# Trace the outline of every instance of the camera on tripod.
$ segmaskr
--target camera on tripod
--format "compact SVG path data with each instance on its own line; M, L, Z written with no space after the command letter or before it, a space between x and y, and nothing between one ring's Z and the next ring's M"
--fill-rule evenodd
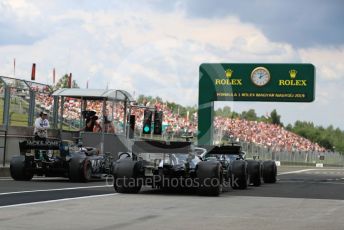
M96 112L95 111L85 110L86 111L82 111L82 117L83 115L84 119L89 120L98 120L98 116L96 116Z

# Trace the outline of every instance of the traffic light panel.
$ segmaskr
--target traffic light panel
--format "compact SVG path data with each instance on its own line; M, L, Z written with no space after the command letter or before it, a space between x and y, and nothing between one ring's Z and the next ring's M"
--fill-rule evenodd
M162 128L163 112L161 111L155 111L154 118L154 134L157 135L161 135L162 133Z
M129 138L132 139L134 138L135 122L136 118L135 119L135 115L130 115L129 120L129 127L130 125L129 132Z
M152 111L148 110L145 110L144 112L143 129L143 134L150 134L151 132L152 116Z

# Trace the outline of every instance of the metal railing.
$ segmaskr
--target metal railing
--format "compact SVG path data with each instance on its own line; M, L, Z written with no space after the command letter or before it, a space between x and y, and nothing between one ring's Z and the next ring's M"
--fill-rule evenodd
M344 167L344 155L336 152L327 152L307 151L303 151L293 150L289 151L276 149L272 147L267 147L253 143L250 143L241 141L240 143L243 149L246 153L247 158L251 158L258 157L263 160L273 160L282 162L283 164L298 165L306 165L313 166L317 163L322 163L328 166L339 166Z
M0 148L1 150L2 148L2 155L3 153L2 160L2 166L5 167L6 163L6 146L7 142L6 144L7 140L7 130L3 129L0 129L0 133L2 134L1 137L3 137L1 141Z
M308 151L300 151L295 149L289 150L277 148L273 146L268 147L263 145L245 141L239 141L239 143L242 147L242 150L246 152L246 158L252 158L259 157L259 159L264 160L272 160L279 161L285 165L304 165L315 166L316 163L322 163L328 166L339 166L344 167L344 155L337 152L333 152L327 151L328 152ZM214 136L215 144L221 144L228 143L230 139L236 139L229 136L228 131L227 133L221 129L215 129Z

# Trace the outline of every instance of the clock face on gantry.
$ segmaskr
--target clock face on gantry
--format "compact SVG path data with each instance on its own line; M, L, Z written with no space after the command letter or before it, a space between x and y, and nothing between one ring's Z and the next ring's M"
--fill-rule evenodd
M255 85L260 87L265 86L269 82L271 78L270 73L267 68L262 67L258 67L254 69L251 74L251 80Z

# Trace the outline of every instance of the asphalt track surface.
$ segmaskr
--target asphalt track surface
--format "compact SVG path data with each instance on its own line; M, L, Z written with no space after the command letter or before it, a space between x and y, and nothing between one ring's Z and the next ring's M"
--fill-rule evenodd
M222 229L332 229L344 229L344 168L316 168L280 167L277 184L264 184L260 187L250 187L246 190L236 190L228 189L218 197L202 197L190 192L166 193L148 188L144 188L139 194L132 195L115 193L110 180L95 181L88 183L70 183L67 179L55 178L35 178L31 181L25 182L14 181L10 178L0 178L0 229L95 229L99 230L116 229Z

